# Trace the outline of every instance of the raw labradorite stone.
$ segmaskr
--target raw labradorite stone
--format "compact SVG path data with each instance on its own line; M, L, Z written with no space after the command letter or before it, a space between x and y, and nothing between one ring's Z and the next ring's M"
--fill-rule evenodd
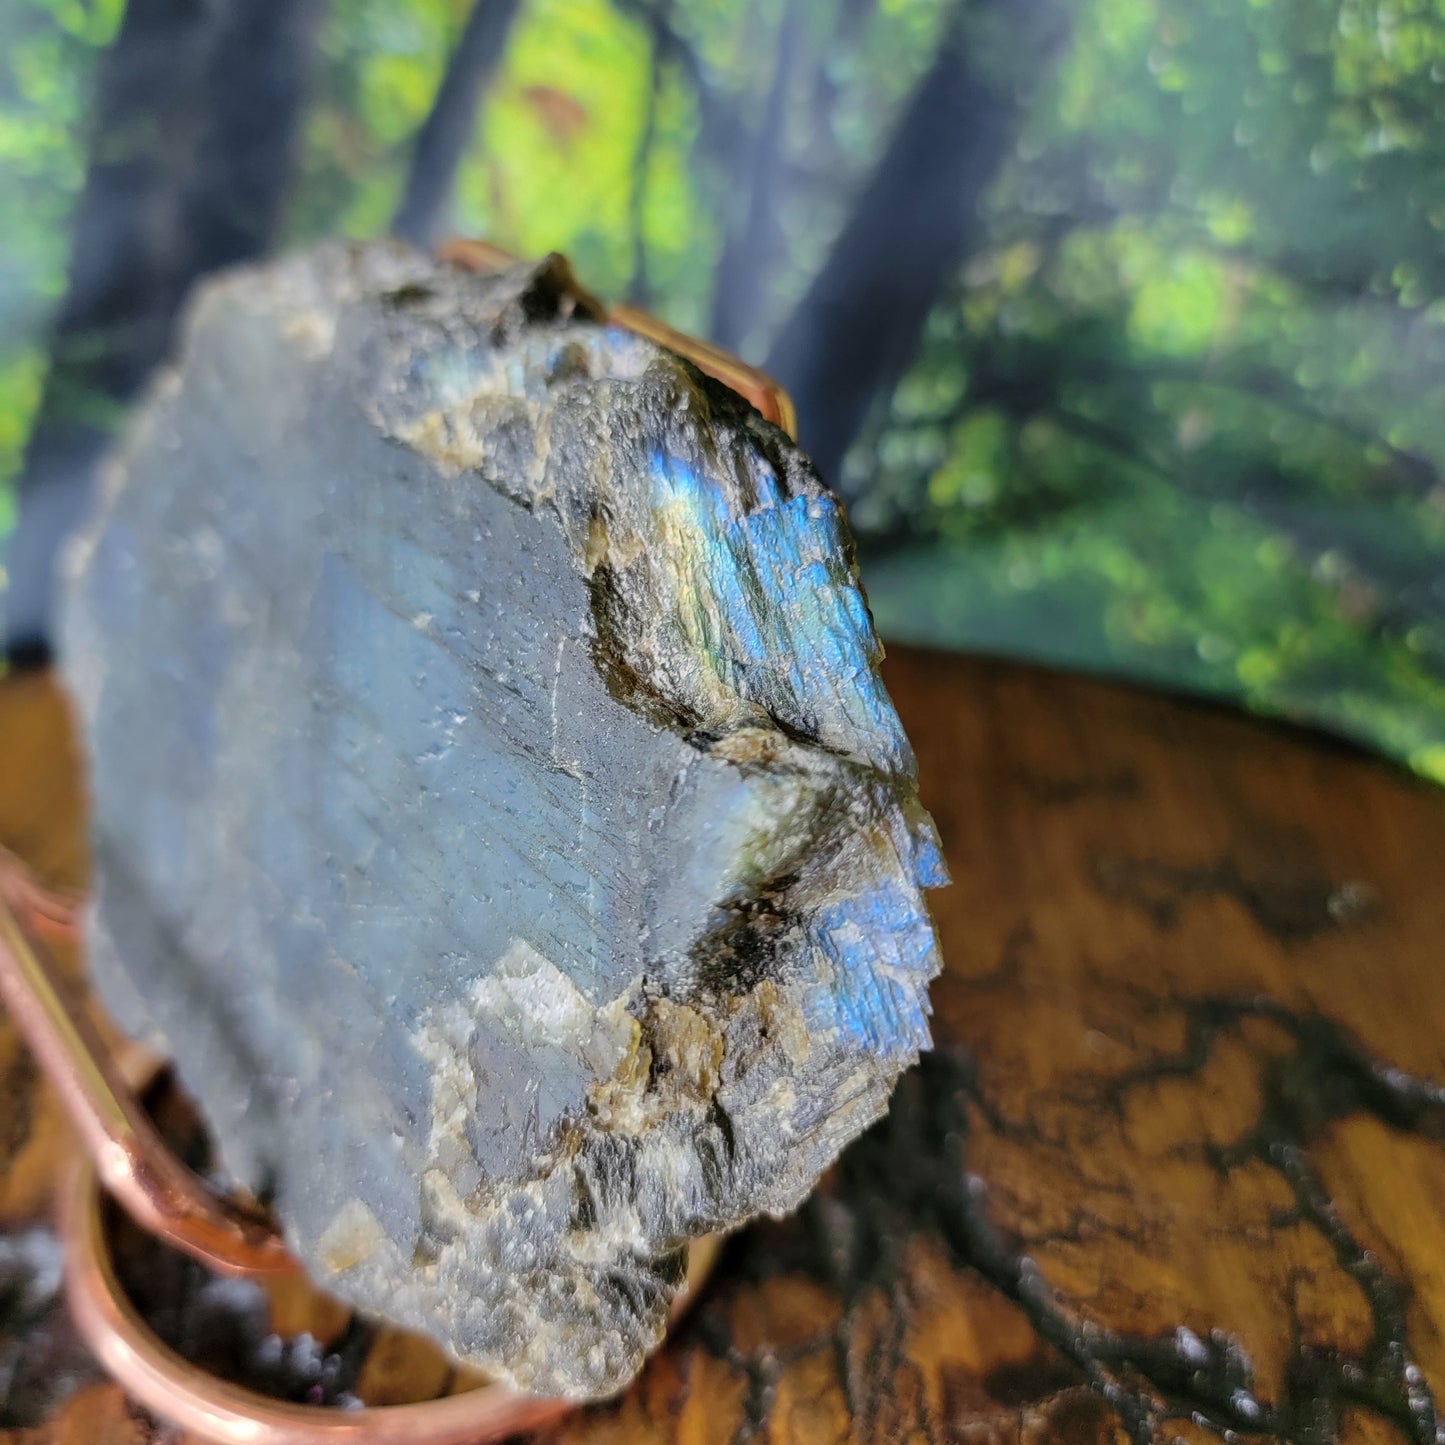
M225 1174L265 1196L317 1282L361 1308L431 1333L456 1355L526 1389L591 1398L620 1388L661 1335L688 1238L796 1207L843 1146L883 1111L896 1078L929 1043L927 987L940 962L922 891L946 881L933 828L916 797L914 758L876 671L880 657L841 509L794 445L732 393L661 347L608 323L556 259L483 277L394 246L334 247L208 285L191 311L178 364L154 387L69 563L63 655L93 761L95 892L88 943L98 992L125 1027L166 1049L212 1125Z

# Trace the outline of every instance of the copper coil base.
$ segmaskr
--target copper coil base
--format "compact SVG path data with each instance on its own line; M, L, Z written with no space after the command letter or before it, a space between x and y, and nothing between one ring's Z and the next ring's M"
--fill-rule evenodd
M76 1326L105 1369L151 1412L217 1445L423 1445L490 1445L555 1420L580 1407L574 1402L529 1396L493 1383L465 1393L419 1403L346 1410L281 1402L219 1379L191 1364L158 1339L123 1290L106 1237L99 1180L89 1159L82 1157L63 1180L60 1204L61 1231L67 1257L66 1294ZM718 1249L715 1237L694 1243L689 1257L689 1282L672 1313L675 1322L702 1282Z
M82 1156L63 1182L60 1203L61 1231L66 1253L66 1296L76 1327L105 1370L151 1413L218 1445L332 1445L485 1445L552 1421L574 1408L570 1402L530 1397L496 1385L424 1403L350 1411L278 1401L216 1378L185 1360L157 1338L123 1291L106 1238L100 1186L93 1164Z
M138 1049L113 1058L85 1010L69 1001L66 982L35 933L74 934L73 903L45 892L14 858L0 850L0 1001L4 1002L71 1118L83 1146L60 1182L57 1212L66 1259L66 1296L77 1330L106 1370L150 1412L216 1445L402 1445L490 1445L579 1409L578 1402L530 1396L497 1384L421 1403L347 1410L279 1401L212 1376L177 1354L152 1331L122 1287L107 1236L104 1201L109 1193L145 1231L220 1274L252 1278L301 1268L266 1221L218 1196L174 1157L138 1098L164 1065ZM690 1244L686 1285L677 1297L669 1322L675 1323L701 1287L719 1251L717 1236Z

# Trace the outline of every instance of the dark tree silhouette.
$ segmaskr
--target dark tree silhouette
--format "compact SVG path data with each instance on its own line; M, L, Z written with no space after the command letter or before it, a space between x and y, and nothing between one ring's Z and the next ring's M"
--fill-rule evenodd
M1016 135L1023 98L1011 67L999 74L969 43L983 27L957 21L948 28L932 65L916 87L885 150L859 194L823 266L776 338L765 367L790 390L798 410L800 435L826 480L838 486L843 458L875 400L886 398L916 353L927 316L979 235L981 203ZM991 7L969 6L969 21L989 20ZM1009 6L1015 26L1033 6ZM1031 13L1027 18L1042 36L1044 16ZM1033 50L1030 63L1036 70L1041 56ZM1052 49L1059 37L1050 35L1045 48Z
M660 94L665 75L664 56L666 50L671 0L662 0L647 18L652 59L650 82L645 104L643 129L635 153L632 168L629 210L633 245L633 262L627 295L629 303L645 309L651 302L651 286L648 276L644 215L647 196L648 170L657 136Z
M488 83L502 60L521 0L477 0L473 6L428 115L417 134L404 192L392 226L395 235L427 249L439 240L460 163L473 138L479 108Z
M744 163L737 168L742 205L726 236L715 274L711 327L712 338L728 349L738 350L750 330L764 295L758 279L767 273L783 240L778 214L785 147L785 126L789 98L795 83L796 61L802 37L800 0L788 0L780 26L773 61L773 78L765 108L755 131L738 146Z
M673 24L673 0L613 0L618 13L634 19L643 25L652 40L654 68L673 66L687 80L697 104L699 129L696 151L700 160L712 160L728 154L738 126L738 118L729 99L720 93L693 48Z
M117 40L100 61L93 106L90 166L75 216L66 298L52 328L50 369L19 482L20 518L11 548L7 650L18 660L45 656L50 632L51 575L56 548L85 505L96 460L114 435L116 421L168 349L178 311L195 279L217 268L260 255L270 244L291 173L290 151L311 68L321 0L129 0Z

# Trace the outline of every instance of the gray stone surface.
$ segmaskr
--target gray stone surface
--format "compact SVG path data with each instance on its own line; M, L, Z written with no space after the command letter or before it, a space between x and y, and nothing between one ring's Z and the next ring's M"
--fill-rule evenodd
M945 881L932 825L916 801L913 758L875 670L879 655L840 509L792 443L727 391L656 345L607 325L555 262L483 278L394 247L334 248L211 284L193 309L178 366L156 386L68 563L63 659L93 758L96 891L88 939L97 987L125 1026L167 1049L211 1122L228 1175L270 1197L294 1247L321 1283L361 1307L434 1334L455 1354L530 1389L594 1397L622 1386L660 1336L687 1238L795 1207L843 1145L883 1111L895 1078L927 1044L927 985L939 962L921 890Z

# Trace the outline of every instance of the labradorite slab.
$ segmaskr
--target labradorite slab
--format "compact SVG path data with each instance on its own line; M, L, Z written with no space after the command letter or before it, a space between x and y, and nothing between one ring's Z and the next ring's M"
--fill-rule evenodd
M191 311L178 364L154 387L68 565L63 657L93 766L95 890L88 940L96 987L124 1026L166 1049L212 1125L225 1173L270 1199L295 1249L320 1283L362 1308L432 1333L456 1355L533 1390L594 1397L622 1386L660 1335L688 1238L796 1206L840 1149L883 1110L895 1080L927 1044L927 986L939 963L922 891L946 881L931 823L917 802L913 756L877 672L879 653L840 508L787 437L669 351L609 324L556 260L483 277L392 246L333 248L210 284Z

